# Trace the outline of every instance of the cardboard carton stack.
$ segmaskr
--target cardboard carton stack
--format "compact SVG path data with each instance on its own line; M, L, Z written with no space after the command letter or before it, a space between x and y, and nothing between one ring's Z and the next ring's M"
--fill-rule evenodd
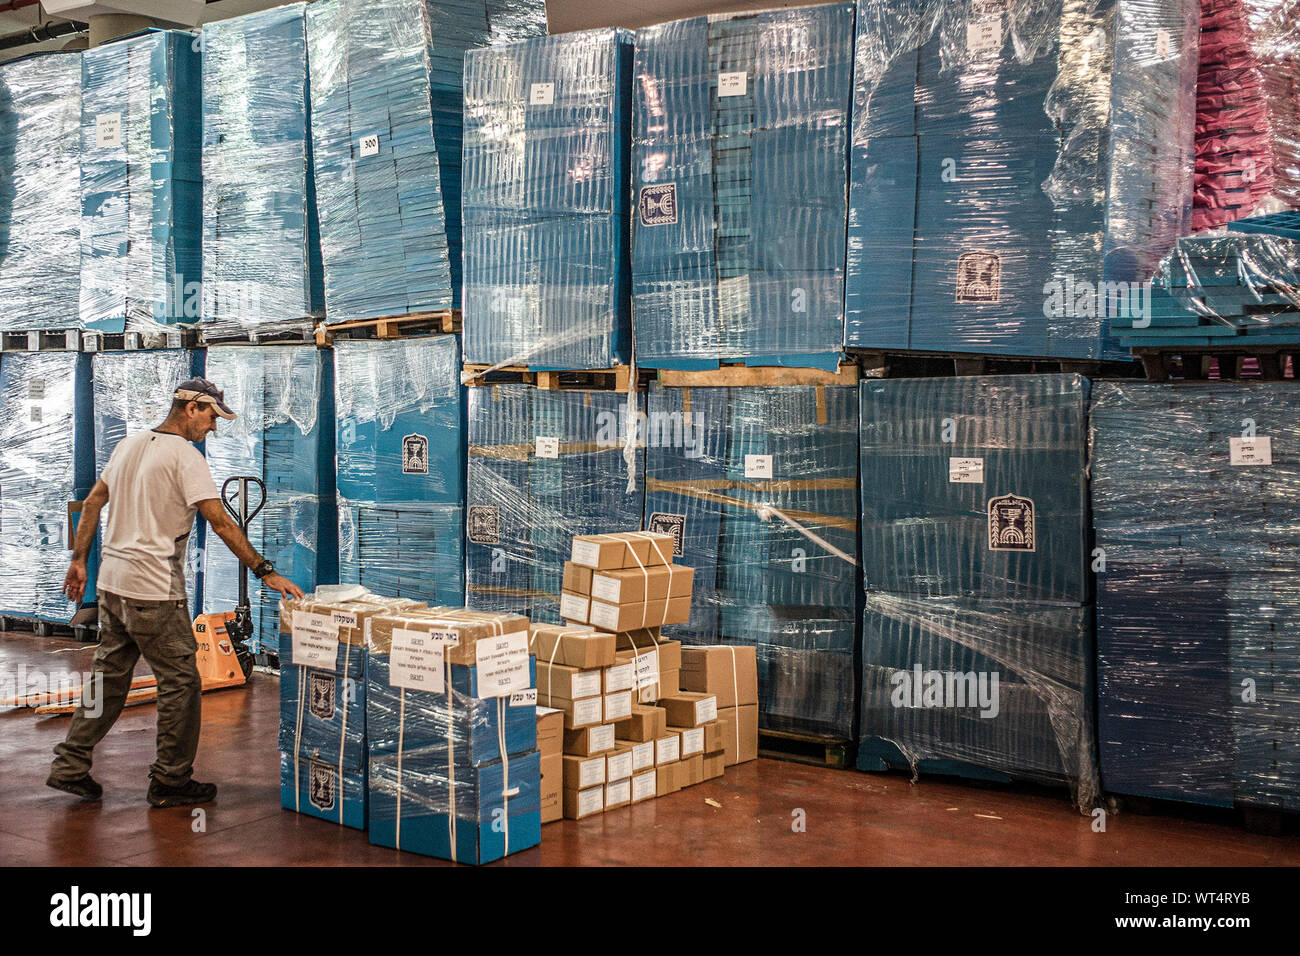
M366 702L369 737L369 834L371 843L461 862L485 863L540 843L541 758L537 745L535 670L528 646L528 619L518 615L435 607L377 616L371 620Z

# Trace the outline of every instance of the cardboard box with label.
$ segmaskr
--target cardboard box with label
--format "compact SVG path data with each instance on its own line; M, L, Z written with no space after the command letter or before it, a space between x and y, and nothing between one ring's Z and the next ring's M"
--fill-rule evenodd
M597 629L613 632L627 631L640 628L666 626L689 622L690 596L664 600L623 604L611 604L592 599L590 606L588 622Z
M545 824L563 818L562 794L563 790L563 762L561 754L549 754L540 756L540 807L541 823Z
M658 707L642 705L634 705L629 717L615 723L616 738L635 742L652 741L665 734L667 727L666 712Z
M609 604L620 605L643 603L660 603L673 598L690 597L694 578L694 568L681 565L656 565L651 567L593 572L588 591L580 592L588 595L594 600Z
M577 628L551 624L530 624L530 650L540 661L577 668L583 670L606 667L614 664L615 639L611 634L588 628Z
M705 731L703 727L678 727L670 725L667 729L672 733L677 733L681 738L681 752L683 759L696 754L703 754L705 750Z
M358 770L365 761L367 749L366 693L365 672L366 649L350 644L339 644L335 666L326 668L302 666L293 662L291 640L282 641L281 674L279 684L280 710L278 747L280 751L335 764L342 762L346 769Z
M563 814L566 819L580 819L603 812L605 785L597 785L581 791L570 790L566 789L563 794Z
M632 782L632 804L655 798L658 794L657 789L657 777L655 768L651 768L633 775Z
M643 771L653 769L655 765L656 748L654 739L641 742L630 743L633 761L633 771L634 775Z
M726 767L756 759L758 744L758 705L744 705L739 707L720 709L718 720L723 725L722 740Z
M608 781L612 781L632 777L634 770L633 747L628 744L619 744L606 757L606 772Z
M590 612L590 598L586 596L567 591L562 591L559 607L559 614L567 622L566 627L573 629L582 626L589 626Z
M475 666L478 658L476 646L479 641L491 639L497 642L522 632L525 649L528 644L529 620L521 615L490 612L448 607L432 607L374 616L369 619L369 647L387 655L391 646L395 631L422 632L432 635L432 639L443 646L446 660L452 664Z
M681 759L680 744L680 735L673 733L666 733L655 740L656 766L677 762Z
M680 761L664 764L657 764L655 769L656 775L656 795L660 797L676 792L681 789L682 785L680 778Z
M630 777L608 783L605 788L604 807L606 811L631 804L632 781Z
M724 645L707 647L691 646L682 649L680 683L684 690L715 695L719 709L758 703L758 686L755 648L751 646Z
M564 752L565 735L563 712L556 709L539 706L536 708L537 748L543 757L557 756Z
M721 751L714 753L707 753L703 755L703 780L708 780L715 779L723 776L725 771L725 753Z
M592 568L583 566L567 560L563 567L562 590L579 595L591 595L591 581L594 572Z
M611 723L563 731L563 752L570 755L595 756L615 749L615 726Z
M587 757L567 754L563 756L563 785L566 790L582 790L606 782L606 756Z
M681 691L675 695L661 697L657 705L666 711L669 725L684 727L698 727L717 719L718 711L717 700L714 695L687 691Z
M633 531L627 532L575 536L572 543L571 560L574 564L595 570L615 570L623 568L638 568L672 563L674 539L672 535L652 532Z
M719 720L715 720L703 725L701 729L704 734L704 744L703 751L707 754L723 751L723 740L724 724Z
M679 764L679 779L682 787L688 787L704 782L704 757L701 752L688 757L684 757Z
M543 706L560 707L556 701L562 700L573 701L602 696L603 670L599 668L583 670L570 666L548 663L544 658L537 658L538 702Z
M635 670L633 662L629 660L621 663L616 663L603 669L604 679L604 693L608 694L617 692L634 690L635 684Z
M368 761L363 761L359 767L344 767L298 754L280 752L281 807L355 829L365 830L367 826L369 799L367 783Z
M621 691L613 694L604 695L604 720L609 723L628 718L632 712L633 701L631 691Z

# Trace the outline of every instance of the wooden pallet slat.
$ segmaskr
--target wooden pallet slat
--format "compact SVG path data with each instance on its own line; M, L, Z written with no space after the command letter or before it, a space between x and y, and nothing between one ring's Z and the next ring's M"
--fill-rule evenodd
M316 343L323 347L330 345L336 338L360 338L393 339L414 335L434 333L453 333L461 331L461 312L457 309L447 309L388 316L376 318L323 323L315 329Z
M1089 377L1138 378L1143 374L1137 359L1124 361L1050 358L1045 357L948 352L871 349L850 349L851 353L861 367L863 378L943 377L990 376L1013 374L1077 374Z
M1300 346L1252 346L1243 344L1239 346L1223 346L1215 345L1193 346L1145 347L1132 350L1142 363L1147 380L1154 382L1164 382L1180 376L1189 381L1208 380L1211 376L1211 360L1217 365L1219 379L1256 378L1263 381L1277 381L1294 379L1300 366Z
M717 368L694 370L658 369L658 382L665 387L701 388L710 387L755 387L856 385L861 375L857 364L844 362L835 371L813 368L774 366L721 365Z
M759 741L758 756L838 769L847 769L853 765L855 745L852 740L827 735L807 734L765 729L760 729L758 733Z
M483 364L466 363L463 368L465 384L472 386L487 386L501 384L530 384L541 390L561 390L588 389L627 392L631 382L631 368L623 365L608 369L537 370L522 366L504 366L499 368ZM649 370L639 370L638 389L644 383L640 380L649 374Z

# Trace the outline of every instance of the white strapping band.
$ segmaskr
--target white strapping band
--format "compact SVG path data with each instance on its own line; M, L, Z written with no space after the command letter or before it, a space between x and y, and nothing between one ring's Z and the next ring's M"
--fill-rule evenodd
M816 534L800 524L780 510L767 504L757 506L756 511L761 520L767 521L774 515L810 540L816 543L829 552L851 564L857 566L858 562L856 559L835 547Z

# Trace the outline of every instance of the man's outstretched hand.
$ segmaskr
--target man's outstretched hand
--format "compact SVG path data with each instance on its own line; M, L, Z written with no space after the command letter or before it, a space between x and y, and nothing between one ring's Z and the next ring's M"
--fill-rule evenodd
M304 592L294 583L275 571L261 579L264 586L280 593L283 598L292 597L298 599L304 598Z

